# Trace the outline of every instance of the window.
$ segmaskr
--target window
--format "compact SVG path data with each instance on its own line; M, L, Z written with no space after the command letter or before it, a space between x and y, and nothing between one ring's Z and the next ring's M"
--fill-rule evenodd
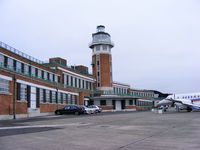
M60 105L61 101L61 94L62 93L58 92L58 102Z
M67 104L66 99L66 94L63 93L63 103L66 104Z
M49 80L52 81L53 81L53 74L50 73L49 76Z
M4 56L0 54L0 66L3 66L4 62Z
M50 75L48 71L47 74L47 80L50 80Z
M55 83L55 75L53 73L53 80Z
M105 45L103 45L103 50L107 51L105 50L107 50L107 46Z
M75 87L77 87L77 78L75 78Z
M36 107L39 108L40 106L40 101L39 103L40 97L40 89L38 88L36 88Z
M44 71L41 72L42 79L44 79Z
M8 57L8 61L7 64L9 69L13 69L13 59L9 58Z
M82 88L85 88L85 82L86 81L82 80Z
M47 90L43 89L43 102L46 103L46 91Z
M44 79L47 80L47 72L44 71Z
M50 90L46 90L46 102L49 103L50 101Z
M55 80L53 81L58 82L58 76L55 75Z
M38 69L38 78L42 78L42 71Z
M129 105L133 105L133 100L129 100Z
M106 100L100 100L100 104L101 106L105 106L106 104Z
M71 86L73 86L73 77L71 75Z
M77 104L77 96L75 94L74 97L75 104Z
M21 63L17 61L16 62L16 70L17 72L21 72Z
M83 88L81 86L81 79L79 79L79 88Z
M39 93L40 97L39 100L40 98L40 103L44 102L43 101L43 89L40 89L40 95Z
M4 79L0 78L0 94L9 94L9 81Z
M72 95L68 94L68 104L72 104L71 101L71 96Z
M56 103L56 92L54 91L52 91L52 103Z
M36 72L34 67L31 67L31 75L34 76L35 76L35 74Z
M96 47L96 51L100 51L100 45L97 45Z
M69 77L70 76L66 75L66 84L69 85Z
M18 83L17 84L17 100L20 101L26 101L27 99L27 85L22 84Z
M29 75L31 75L31 67L30 65L28 71L29 69Z
M24 73L24 65L25 64L21 63L21 72Z
M25 74L29 74L29 69L28 65L24 64L24 72Z
M76 95L71 95L71 98L72 104L76 104L77 102Z
M8 67L8 57L4 56L4 67Z
M38 77L38 68L35 68L35 76Z
M88 81L86 81L86 89L88 89Z
M75 104L74 101L74 95L71 95L71 104Z

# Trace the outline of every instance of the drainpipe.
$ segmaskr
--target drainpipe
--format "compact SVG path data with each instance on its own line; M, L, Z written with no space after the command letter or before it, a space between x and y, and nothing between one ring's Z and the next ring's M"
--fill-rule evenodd
M13 79L13 119L16 119L16 78L14 74Z

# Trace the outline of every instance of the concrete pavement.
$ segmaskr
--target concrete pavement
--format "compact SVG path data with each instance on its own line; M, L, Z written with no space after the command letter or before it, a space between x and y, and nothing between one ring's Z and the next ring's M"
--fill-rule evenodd
M84 115L76 116L72 115L54 116L50 116L16 120L0 121L0 150L9 150L13 149L18 150L137 150L169 150L173 149L180 150L199 150L200 144L199 140L200 138L200 112L193 112L189 113L183 112L179 113L175 112L170 112L163 114L157 114L148 111L146 112L127 112L105 113L94 115Z

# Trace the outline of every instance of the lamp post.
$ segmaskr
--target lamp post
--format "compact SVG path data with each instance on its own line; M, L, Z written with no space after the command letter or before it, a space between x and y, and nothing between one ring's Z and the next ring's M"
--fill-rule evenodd
M57 110L58 108L58 88L56 88L56 98Z
M16 78L14 74L13 79L13 119L16 119Z

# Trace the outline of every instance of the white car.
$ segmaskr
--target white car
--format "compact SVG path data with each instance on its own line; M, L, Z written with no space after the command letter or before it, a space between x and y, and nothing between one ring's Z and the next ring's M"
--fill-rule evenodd
M91 105L87 107L89 108L93 108L95 111L95 113L99 113L102 112L102 108L99 106L95 105Z
M84 106L82 106L85 110L85 114L92 114L96 113L96 109Z

